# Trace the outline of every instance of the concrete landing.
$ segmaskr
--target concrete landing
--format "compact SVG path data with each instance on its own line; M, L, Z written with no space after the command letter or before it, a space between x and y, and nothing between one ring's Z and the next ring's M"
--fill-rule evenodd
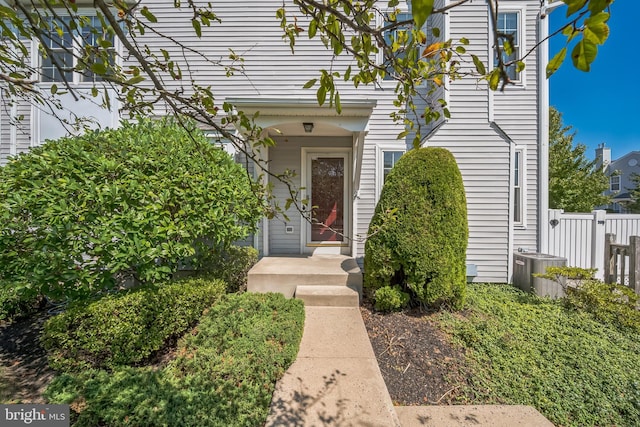
M361 298L362 292L362 273L355 259L340 255L314 255L312 256L272 256L262 258L248 273L247 286L248 292L279 292L290 298L294 296L298 286L341 286L353 289Z
M395 407L402 427L464 427L468 426L487 427L551 427L555 426L533 407L520 405L467 405L463 406L415 406Z
M392 427L400 425L379 368L358 308L311 307L305 306L306 316L303 335L297 359L278 383L272 400L270 414L265 425L270 427L281 426L353 426Z

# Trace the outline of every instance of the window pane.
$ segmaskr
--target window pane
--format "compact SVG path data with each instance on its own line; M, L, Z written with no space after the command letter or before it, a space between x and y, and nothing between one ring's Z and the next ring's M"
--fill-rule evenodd
M73 76L72 72L73 64L73 54L71 50L73 47L73 38L68 29L69 18L57 21L49 20L49 31L44 34L43 39L43 44L47 48L48 52L41 53L42 74L41 79L44 82L57 82L65 80L71 81ZM63 70L61 74L60 68Z
M404 153L404 151L383 151L383 182L386 181L386 177L397 162Z

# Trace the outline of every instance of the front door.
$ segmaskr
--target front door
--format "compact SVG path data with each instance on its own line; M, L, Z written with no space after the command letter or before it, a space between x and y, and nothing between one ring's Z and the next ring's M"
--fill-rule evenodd
M304 252L309 253L317 252L338 254L348 252L349 242L349 211L349 155L348 151L340 152L330 151L324 152L315 151L306 153L306 193L309 200L308 207L310 214L311 221L306 223L306 239Z

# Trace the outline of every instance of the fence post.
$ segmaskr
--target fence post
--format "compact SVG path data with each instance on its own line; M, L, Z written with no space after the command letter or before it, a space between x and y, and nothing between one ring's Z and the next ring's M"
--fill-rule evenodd
M547 225L547 247L543 249L544 253L551 254L549 255L564 256L559 253L559 240L557 236L559 232L559 228L560 220L564 211L560 209L549 209L548 214L549 223Z
M596 210L592 212L593 216L592 229L591 260L591 268L595 268L597 269L595 277L602 280L604 277L604 266L606 262L604 251L605 235L606 211L602 210Z
M629 285L636 293L640 295L640 236L631 236L629 239Z
M613 268L615 268L613 261L611 250L611 244L615 242L615 234L609 233L605 234L604 251L604 277L603 279L605 283L611 283L611 276Z

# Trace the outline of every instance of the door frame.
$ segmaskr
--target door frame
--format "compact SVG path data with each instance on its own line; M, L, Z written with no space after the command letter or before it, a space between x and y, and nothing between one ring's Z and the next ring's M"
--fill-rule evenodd
M339 157L344 159L344 210L343 214L344 228L343 233L345 237L342 242L330 243L311 243L309 240L311 233L311 224L302 217L300 226L301 232L301 239L300 243L301 253L349 254L351 246L352 212L352 151L352 147L301 147L301 196L302 201L310 196L311 175L311 164L312 156L331 157Z

